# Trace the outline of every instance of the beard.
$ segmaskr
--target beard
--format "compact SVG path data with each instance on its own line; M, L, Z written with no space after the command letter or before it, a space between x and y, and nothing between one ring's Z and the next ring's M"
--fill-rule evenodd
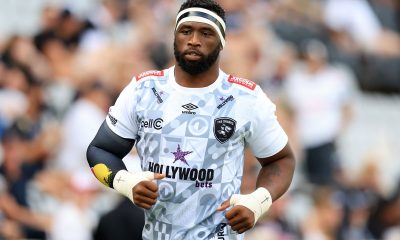
M191 75L197 75L206 71L215 63L219 56L220 50L220 46L218 45L210 54L206 55L202 55L200 56L201 58L197 61L187 61L185 58L185 53L178 50L177 49L176 43L174 40L174 55L176 60L178 64L183 70Z

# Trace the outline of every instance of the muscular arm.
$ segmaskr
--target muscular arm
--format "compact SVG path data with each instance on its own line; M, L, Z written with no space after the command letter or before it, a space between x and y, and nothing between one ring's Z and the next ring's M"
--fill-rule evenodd
M288 143L281 151L274 155L270 157L264 158L257 158L260 163L262 167L259 173L256 184L257 187L263 187L269 190L271 196L274 201L283 195L288 189L293 177L295 165L295 160L292 151Z
M229 199L222 203L220 207L216 210L222 211L227 209L231 205L235 206L225 214L227 220L232 229L233 230L242 233L253 227L259 218L261 216L268 210L274 200L276 200L286 192L292 180L295 166L295 161L291 150L288 143L281 151L271 157L263 158L257 158L261 164L262 168L259 173L256 184L257 186L257 190L247 195L235 194Z
M127 155L134 145L134 140L122 138L117 135L107 126L105 121L100 128L97 134L87 150L87 159L92 170L97 179L105 185L114 189L128 198L138 206L144 208L148 209L156 203L158 195L158 185L151 180L158 180L164 178L164 175L147 171L143 172L131 173L127 171L125 165L122 160L123 157Z
M105 121L104 121L93 140L88 147L87 152L87 159L90 166L93 172L97 179L105 185L112 188L115 175L119 170L126 170L126 167L122 160L130 151L134 144L134 140L130 139L126 139L119 136L114 133L107 125Z

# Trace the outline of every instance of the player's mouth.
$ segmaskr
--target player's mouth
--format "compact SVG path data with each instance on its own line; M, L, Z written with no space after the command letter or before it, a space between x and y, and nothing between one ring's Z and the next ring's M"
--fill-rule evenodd
M194 50L188 50L184 52L185 57L187 60L192 61L200 59L203 55L201 52Z

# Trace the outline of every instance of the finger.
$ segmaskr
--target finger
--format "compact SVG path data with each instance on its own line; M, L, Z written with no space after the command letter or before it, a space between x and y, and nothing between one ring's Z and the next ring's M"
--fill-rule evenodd
M243 233L251 228L252 227L245 227L240 229L236 232L240 234Z
M228 220L229 225L232 226L232 227L245 222L243 221L245 220L242 216L238 214L239 215L235 215L233 218L229 219Z
M241 229L246 228L250 228L252 226L249 221L244 219L244 221L242 218L242 221L237 222L234 224L230 224L231 228L235 231L239 231Z
M135 204L139 207L146 209L149 209L153 206L148 204L142 203L136 203L135 201Z
M154 180L160 180L166 177L165 176L164 174L156 173L154 175Z
M155 183L150 181L147 181L143 182L143 183L145 187L146 188L152 192L156 193L158 190L158 185Z
M134 197L134 202L137 203L147 204L152 206L153 205L156 203L157 199L151 198L145 196L139 195L138 195Z
M230 200L228 199L229 200L225 200L217 209L217 211L223 211L227 209L230 205Z
M231 220L232 219L237 215L239 214L239 212L237 208L237 207L234 206L232 209L227 212L226 212L225 216L227 220Z
M156 173L154 173L150 171L146 171L143 173L145 177L149 180L159 180L164 178L165 176L164 174Z
M139 183L140 185L135 186L133 189L133 195L140 195L151 198L156 199L158 196L158 191L157 193L158 187L155 183L154 183L146 181L147 182L143 182Z

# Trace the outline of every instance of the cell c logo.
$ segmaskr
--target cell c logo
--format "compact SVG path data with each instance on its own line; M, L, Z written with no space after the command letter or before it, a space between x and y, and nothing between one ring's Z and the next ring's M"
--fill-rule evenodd
M158 118L154 120L154 127L156 130L160 130L162 127L163 119L159 118Z
M163 125L162 127L163 119L161 118L155 118L157 119L142 120L140 124L142 126L140 127L147 128L153 128L157 130L158 130L162 129Z

